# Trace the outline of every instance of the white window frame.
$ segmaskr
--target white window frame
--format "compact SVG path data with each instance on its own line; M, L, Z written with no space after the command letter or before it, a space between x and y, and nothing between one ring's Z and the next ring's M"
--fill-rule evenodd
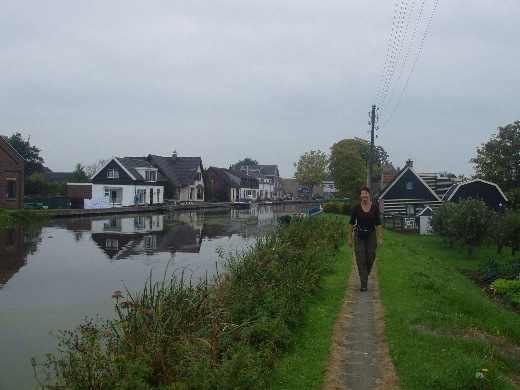
M153 182L157 181L157 171L151 170L147 170L145 173L145 181Z
M123 195L123 189L121 188L107 187L104 188L105 197L109 197L109 204L118 205L122 205ZM118 192L120 196L115 198L116 202L112 202L113 198L112 197L112 191L114 191Z
M137 189L136 192L136 194L138 198L138 203L141 204L145 204L146 202L146 189Z
M107 172L107 178L119 178L119 170L117 169L108 169Z

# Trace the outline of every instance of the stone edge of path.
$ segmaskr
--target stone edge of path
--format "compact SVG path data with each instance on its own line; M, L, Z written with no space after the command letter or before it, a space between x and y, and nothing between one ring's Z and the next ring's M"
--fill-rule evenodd
M353 254L352 267L346 291L346 295L334 327L333 341L331 349L329 362L326 368L323 390L365 390L369 389L380 390L399 390L397 375L384 336L384 309L381 302L377 272L377 259L370 276L368 290L364 292L359 292L359 279L356 262Z

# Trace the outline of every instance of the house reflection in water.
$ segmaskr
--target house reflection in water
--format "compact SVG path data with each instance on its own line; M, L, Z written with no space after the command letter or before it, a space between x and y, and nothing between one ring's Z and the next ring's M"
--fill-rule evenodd
M10 227L8 228L0 229L0 288L15 274L26 264L26 257L24 254L24 244L23 229L20 227Z
M101 249L107 254L109 258L118 260L141 254L151 255L158 252L192 252L196 253L200 252L201 236L201 228L197 229L196 222L182 221L164 227L164 215L147 215L131 217L115 218L106 220L92 221L92 238Z

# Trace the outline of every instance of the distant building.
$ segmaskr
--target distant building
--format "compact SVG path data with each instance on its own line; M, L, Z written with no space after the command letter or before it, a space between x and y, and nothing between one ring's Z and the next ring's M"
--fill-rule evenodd
M131 206L136 204L145 205L159 204L164 202L164 187L166 180L158 171L158 169L152 166L145 157L113 157L97 172L92 177L92 195L93 199L98 199L108 197L109 203L111 207Z
M248 198L256 200L259 196L259 180L252 175L248 175L247 172L214 167L210 167L208 170L208 174L212 181L215 200L223 202L235 201L241 198Z
M496 211L502 211L508 199L497 184L480 179L477 179L469 181L455 184L447 191L443 197L443 202L458 202L458 201L470 198L478 198L485 202L486 206Z
M24 176L25 160L4 138L0 136L0 209L6 209L10 210L17 209L23 209L24 205Z
M254 176L257 175L259 179L264 179L268 181L268 186L264 186L264 193L260 196L271 199L278 199L283 197L284 193L284 182L281 178L279 174L278 165L249 165L247 166L242 166L240 170L245 172ZM266 189L270 193L264 194Z
M157 168L161 175L170 180L176 186L176 191L175 200L187 202L203 202L205 199L205 185L203 177L203 167L201 157L183 157L177 156L177 153L173 153L171 157L165 157L153 155L149 155L147 159L153 167Z

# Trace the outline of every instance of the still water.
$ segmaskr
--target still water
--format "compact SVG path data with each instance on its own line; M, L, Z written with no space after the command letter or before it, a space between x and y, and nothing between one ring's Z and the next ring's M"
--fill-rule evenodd
M210 277L223 269L216 251L219 247L227 251L247 249L259 237L274 229L277 217L282 214L305 212L313 205L275 205L271 206L254 206L248 210L222 209L211 211L176 212L162 215L140 214L106 218L60 219L36 231L25 231L21 228L0 229L0 390L32 389L36 386L30 362L31 356L42 362L46 353L57 351L58 340L49 333L73 329L85 320L95 318L98 314L102 319L114 318L114 290L140 292L151 276L154 282L183 272L184 279L195 283L202 277Z

